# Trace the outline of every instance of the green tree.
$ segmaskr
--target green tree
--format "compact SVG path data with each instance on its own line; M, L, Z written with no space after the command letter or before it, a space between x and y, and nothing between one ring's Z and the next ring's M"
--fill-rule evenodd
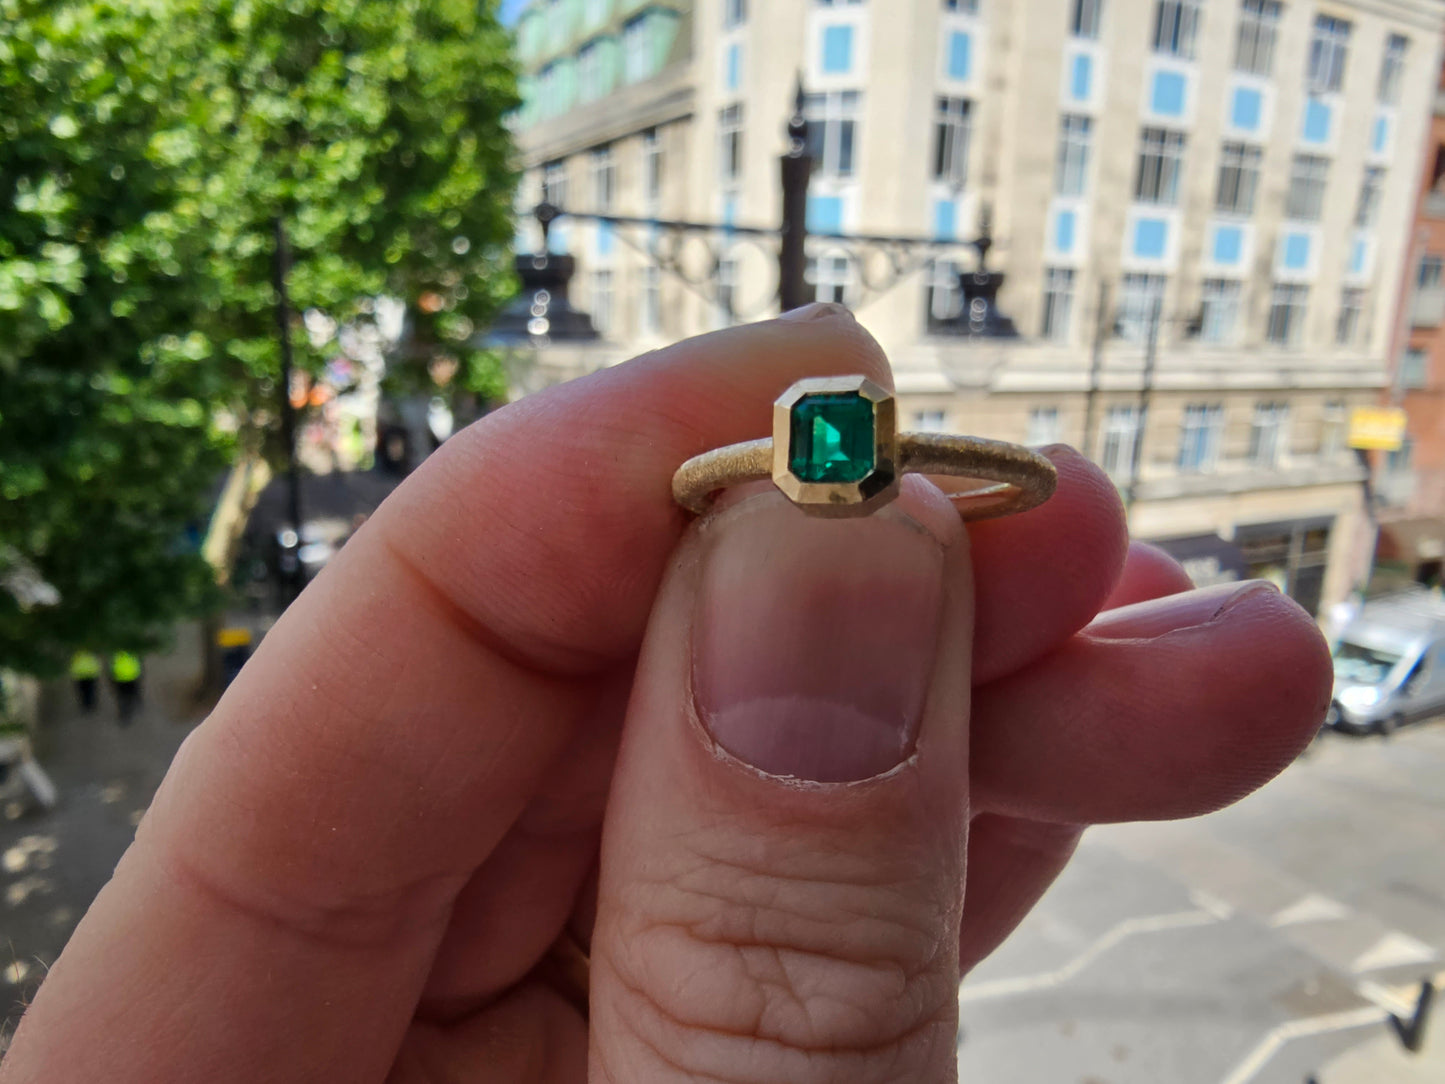
M194 545L227 462L275 454L279 359L271 269L275 220L284 221L293 253L289 287L296 313L317 309L332 327L368 319L372 297L403 298L412 314L410 358L450 354L470 383L485 384L489 360L466 345L512 287L505 265L514 179L504 116L517 103L508 40L491 3L458 0L0 0L0 248L0 581L21 567L55 587L59 603L29 606L0 587L0 663L27 670L54 669L75 646L154 646L177 616L200 611L214 595L213 578ZM301 366L316 368L337 346L300 330L291 335Z

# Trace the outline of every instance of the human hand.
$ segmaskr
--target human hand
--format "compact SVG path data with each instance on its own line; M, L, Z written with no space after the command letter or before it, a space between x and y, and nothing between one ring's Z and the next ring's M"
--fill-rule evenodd
M964 527L939 490L913 477L896 503L862 520L812 520L771 492L733 493L722 510L694 528L669 499L671 472L691 454L767 432L771 399L801 376L861 373L889 385L878 347L845 311L818 305L779 320L708 335L519 401L452 439L394 494L278 623L210 718L187 740L112 879L81 923L18 1030L0 1080L19 1082L494 1081L503 1084L948 1081L954 1078L957 979L1010 931L1062 867L1086 823L1195 815L1235 800L1273 775L1311 738L1329 697L1328 653L1308 616L1266 586L1191 591L1179 568L1147 547L1130 550L1113 486L1074 452L1052 449L1060 487L1034 512ZM545 960L564 929L591 949L591 1025L554 982Z

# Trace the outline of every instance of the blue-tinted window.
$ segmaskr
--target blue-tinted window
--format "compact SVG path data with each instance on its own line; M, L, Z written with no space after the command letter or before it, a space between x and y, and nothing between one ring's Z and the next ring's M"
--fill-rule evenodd
M1076 54L1071 60L1070 83L1070 96L1077 101L1086 101L1090 97L1092 74L1092 59L1086 54Z
M846 74L852 69L853 27L845 25L826 26L823 31L823 56L822 69L825 73L836 74Z
M728 46L726 61L726 86L728 90L733 91L738 89L741 79L741 45L736 42Z
M1070 210L1061 210L1056 213L1054 223L1053 240L1055 251L1066 254L1073 251L1075 240L1076 212Z
M1163 258L1166 249L1168 230L1166 220L1158 218L1141 218L1136 221L1133 242L1133 253L1136 257L1147 258Z
M1220 226L1215 228L1213 237L1212 254L1213 261L1217 264L1226 266L1238 264L1241 260L1243 244L1243 229L1235 226Z
M1235 89L1231 106L1231 123L1238 129L1249 131L1257 131L1260 125L1262 110L1262 96L1260 90L1241 87Z
M935 200L934 207L934 235L936 239L951 240L956 237L956 205L954 200Z
M612 224L604 221L597 224L597 252L599 256L606 257L612 254L614 242L613 229Z
M1307 233L1299 232L1285 234L1283 253L1283 264L1286 269L1293 270L1304 270L1308 267L1310 254L1310 237Z
M1156 114L1174 117L1183 116L1186 84L1185 78L1180 72L1162 71L1154 74L1151 95L1151 108Z
M948 74L951 79L968 80L971 69L971 35L965 32L953 31L949 38L948 61Z
M1348 264L1348 272L1356 275L1364 273L1366 260L1366 244L1363 238L1356 238L1352 244Z
M809 196L807 206L806 227L809 232L822 233L840 233L842 229L842 198L835 196Z
M1375 118L1372 131L1371 148L1374 153L1383 153L1387 147L1389 135L1389 122L1387 116L1381 115Z
M1306 101L1302 126L1302 137L1306 142L1320 144L1328 141L1331 127L1331 108L1321 100L1312 97Z

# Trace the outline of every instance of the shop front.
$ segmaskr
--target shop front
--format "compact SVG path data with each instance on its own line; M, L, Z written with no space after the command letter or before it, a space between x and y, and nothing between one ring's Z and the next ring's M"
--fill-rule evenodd
M1336 517L1323 516L1295 520L1240 525L1236 527L1233 542L1242 555L1248 578L1269 580L1314 616L1319 613L1329 555L1329 541Z

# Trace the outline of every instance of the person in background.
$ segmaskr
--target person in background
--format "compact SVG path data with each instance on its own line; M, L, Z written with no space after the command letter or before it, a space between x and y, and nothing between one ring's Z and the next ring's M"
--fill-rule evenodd
M81 710L87 714L93 713L97 703L97 690L100 671L100 660L94 653L87 650L79 650L74 653L70 662L69 673L74 685Z
M118 705L118 720L122 727L129 724L140 701L140 683L142 668L139 657L128 651L121 650L114 653L111 657L111 678L115 688Z

